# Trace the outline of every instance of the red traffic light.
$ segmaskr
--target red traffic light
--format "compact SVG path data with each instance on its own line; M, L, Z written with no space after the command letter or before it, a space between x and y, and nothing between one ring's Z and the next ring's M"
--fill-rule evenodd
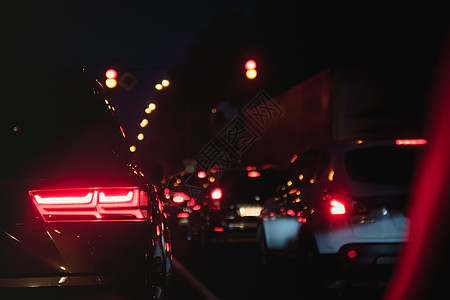
M256 68L256 61L251 59L249 60L247 60L244 66L246 70L255 70Z
M251 59L250 59L245 62L244 66L246 70L246 72L245 74L248 79L254 79L257 77L257 73L256 69L257 65L255 60Z
M118 74L117 75L117 71L114 69L108 69L105 73L105 77L108 79L116 79Z

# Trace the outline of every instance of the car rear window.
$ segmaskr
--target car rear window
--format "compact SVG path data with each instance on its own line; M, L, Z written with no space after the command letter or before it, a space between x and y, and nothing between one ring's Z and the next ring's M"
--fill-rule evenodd
M259 197L258 201L262 201L274 192L281 179L281 174L279 170L273 169L268 169L264 170L258 170L259 176L255 177L250 177L248 171L234 171L224 172L220 178L219 186L223 188L226 194L232 198L237 202L242 203L251 203L255 201L255 197Z
M420 146L380 146L349 151L345 153L344 161L347 173L351 179L360 182L376 184L401 185L409 185L413 177L414 173Z

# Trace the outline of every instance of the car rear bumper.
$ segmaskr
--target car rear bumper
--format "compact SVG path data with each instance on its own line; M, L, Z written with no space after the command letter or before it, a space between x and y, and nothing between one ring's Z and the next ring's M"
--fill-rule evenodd
M378 266L387 265L391 265L395 264L398 255L402 244L400 243L355 243L353 244L348 244L342 247L341 248L338 253L339 259L341 263L344 267L361 266L380 265Z

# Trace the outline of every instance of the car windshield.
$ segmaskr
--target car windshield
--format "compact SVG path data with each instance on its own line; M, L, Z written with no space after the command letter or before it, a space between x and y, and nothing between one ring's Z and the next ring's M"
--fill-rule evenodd
M346 170L350 178L356 181L361 182L375 184L402 185L409 185L413 177L416 159L418 154L419 147L415 146L382 146L378 147L366 148L346 152L344 157Z

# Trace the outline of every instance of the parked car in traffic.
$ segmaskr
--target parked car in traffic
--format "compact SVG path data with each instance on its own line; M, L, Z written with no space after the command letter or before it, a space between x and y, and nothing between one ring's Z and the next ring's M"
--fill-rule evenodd
M261 215L261 222L258 232L258 239L263 262L268 262L276 256L295 258L299 264L299 271L310 276L317 271L320 278L326 278L330 282L351 282L369 279L372 275L379 276L389 275L390 270L396 261L401 245L408 240L407 232L409 221L406 211L411 179L414 175L416 158L426 141L422 139L400 140L392 141L361 141L335 143L311 147L293 159L286 176L275 196L267 200Z
M162 297L169 285L172 268L172 252L169 226L163 211L157 188L134 161L122 128L115 114L114 107L105 99L103 87L85 71L51 65L17 62L13 68L7 70L9 75L2 83L2 115L0 122L2 147L0 177L0 299L23 299L13 297L14 293L27 295L31 297L42 296L70 299L87 299L94 288L99 293L97 299L101 299L101 289L106 292L116 288L137 296ZM34 73L31 81L29 72L30 68Z
M212 243L235 242L256 242L256 231L259 220L259 216L266 200L269 196L273 194L281 179L281 172L276 166L269 166L257 167L251 166L230 168L216 173L214 183L208 186L202 196L197 202L199 205L199 209L194 211L191 216L188 225L188 239L198 241L202 247Z

